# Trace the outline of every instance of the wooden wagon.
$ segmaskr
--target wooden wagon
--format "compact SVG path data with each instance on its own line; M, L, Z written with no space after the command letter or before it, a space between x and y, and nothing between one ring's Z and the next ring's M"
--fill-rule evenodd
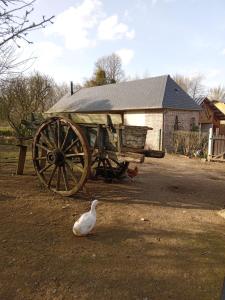
M145 126L137 126L113 125L110 115L106 115L106 122L103 124L94 124L78 122L74 122L70 114L64 116L54 116L45 120L39 125L33 138L32 149L32 157L36 173L42 183L50 190L63 196L70 196L75 194L83 188L87 180L91 177L96 177L100 176L104 177L106 181L111 181L115 178L119 179L124 176L130 162L143 163L146 156L152 156L160 158L164 156L163 152L154 152L144 149L146 139L147 131L153 129Z

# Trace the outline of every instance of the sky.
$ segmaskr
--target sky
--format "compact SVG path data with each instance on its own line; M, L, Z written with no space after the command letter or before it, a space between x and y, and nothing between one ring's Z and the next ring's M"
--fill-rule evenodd
M32 21L39 21L44 14L47 18L55 14L54 25L49 24L45 29L32 32L28 38L34 43L31 45L23 44L20 50L22 56L35 56L36 58L29 71L34 69L50 75L58 82L66 82L83 83L85 79L90 78L94 69L94 64L99 57L115 52L121 57L125 74L133 78L137 76L142 77L148 77L169 74L182 74L186 76L196 76L200 74L204 77L203 83L208 87L212 87L225 84L225 0L115 0L66 0L62 1L50 0L37 0L34 5L34 11L32 15Z

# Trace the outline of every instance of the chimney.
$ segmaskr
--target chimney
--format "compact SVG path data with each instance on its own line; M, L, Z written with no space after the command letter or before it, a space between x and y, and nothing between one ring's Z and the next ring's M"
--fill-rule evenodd
M70 82L71 92L71 97L74 93L73 86L73 81Z

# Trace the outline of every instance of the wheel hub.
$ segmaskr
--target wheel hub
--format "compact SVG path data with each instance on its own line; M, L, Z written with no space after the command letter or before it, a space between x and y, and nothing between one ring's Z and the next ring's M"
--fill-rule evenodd
M62 152L58 150L56 150L49 152L47 155L47 160L49 164L55 164L59 166L63 165L65 160L64 157L64 156Z

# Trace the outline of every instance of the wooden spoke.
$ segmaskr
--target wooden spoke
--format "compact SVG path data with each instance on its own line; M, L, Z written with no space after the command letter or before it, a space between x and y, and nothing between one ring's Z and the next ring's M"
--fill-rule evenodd
M121 167L121 164L117 161L115 159L111 158L112 161L120 167Z
M48 165L41 169L39 172L41 174L52 166L53 165L49 164Z
M92 167L96 162L98 159L98 157L95 157L95 158L91 164Z
M66 154L65 157L68 158L77 157L86 155L83 153L73 153L71 154Z
M55 149L56 148L57 148L56 142L55 135L54 131L51 125L53 123L50 123L47 128L49 130L52 137L52 141Z
M110 169L114 176L116 176L115 170L113 168L111 164L109 159L107 158L106 157L106 161Z
M46 160L47 157L45 156L43 157L38 157L34 159L37 161L42 160Z
M105 159L102 160L104 172L105 177L107 177L107 170L105 162Z
M45 146L41 144L37 143L36 142L36 146L46 151L47 152L49 152L49 149Z
M44 139L45 143L49 145L52 150L54 147L54 146L50 140L49 139L44 132L41 132L41 137Z
M99 168L101 164L101 161L99 157L98 157L97 161L98 159L98 164L97 168Z
M66 133L62 144L61 146L61 150L63 150L68 137L69 132L70 128L71 127L67 127Z
M57 145L59 149L61 148L60 145L61 144L60 141L60 132L61 134L60 125L60 121L61 120L57 119Z
M78 180L71 169L69 164L66 162L65 164L67 168L67 169L75 183L78 183Z
M70 160L66 159L66 163L73 168L71 169L75 169L74 168L78 170L82 173L84 172L84 168L81 162L76 163ZM80 164L81 164L81 166L77 165Z
M64 164L62 168L63 172L62 174L63 176L64 184L67 192L69 189L68 181L66 171L65 166Z
M66 149L65 151L64 149L64 153L66 153L80 140L78 139L77 139L71 143Z
M61 172L61 168L59 165L57 175L57 180L56 189L58 192L60 188L60 184Z
M47 186L50 186L53 178L55 174L57 167L56 165L55 165L50 176L49 180L47 184L49 185Z

